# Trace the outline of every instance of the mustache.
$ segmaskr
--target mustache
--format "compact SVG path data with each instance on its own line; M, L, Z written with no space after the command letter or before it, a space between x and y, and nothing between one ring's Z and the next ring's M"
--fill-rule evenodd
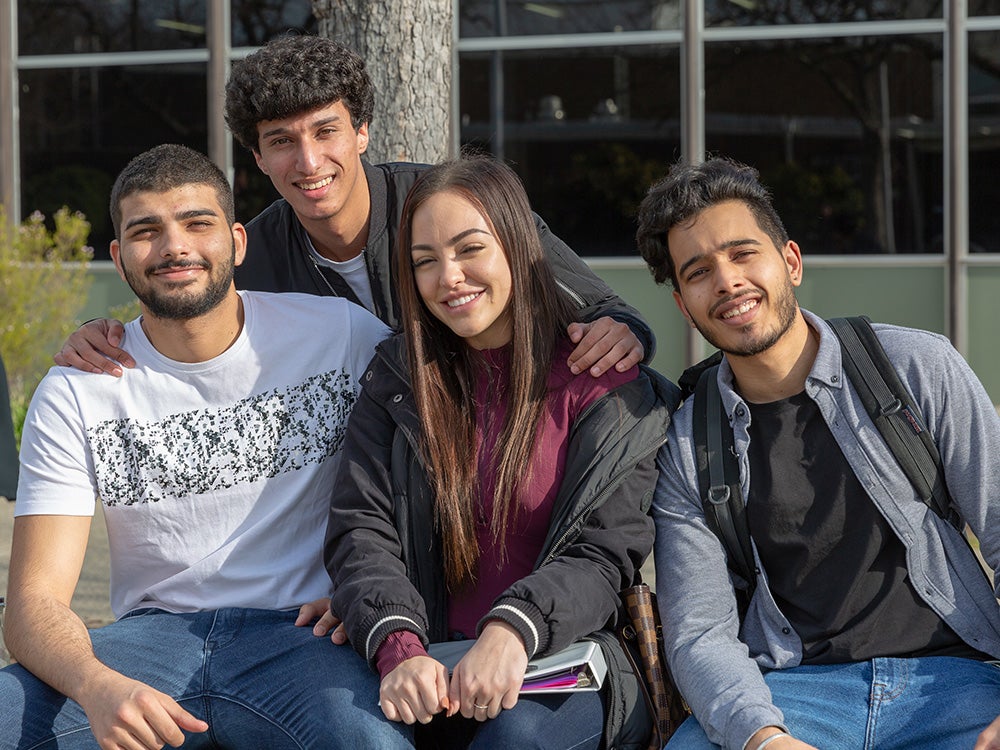
M152 275L160 271L185 268L202 268L207 270L211 268L211 264L204 260L197 261L191 260L183 261L166 261L146 270L146 276Z

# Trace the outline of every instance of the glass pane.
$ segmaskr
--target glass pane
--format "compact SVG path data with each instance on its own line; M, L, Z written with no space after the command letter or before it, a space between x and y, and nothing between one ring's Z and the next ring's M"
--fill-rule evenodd
M793 239L797 240L805 253L942 253L942 159L941 50L939 37L862 38L708 45L706 49L706 146L709 151L733 157L757 167L774 192L775 203Z
M993 15L1000 16L1000 0L968 0L968 16L986 16Z
M205 28L206 18L206 0L18 0L19 52L23 55L202 48L206 46Z
M1000 173L1000 32L970 34L969 40L969 196L970 252L1000 252L1000 186L996 176Z
M606 32L663 29L675 29L679 27L679 0L618 0L611 2L602 0L461 0L459 8L461 38L477 37Z
M236 216L238 221L246 223L280 197L268 176L260 171L251 152L234 141L233 150L234 176L233 180ZM250 253L255 250L250 248Z
M707 26L736 26L809 24L937 18L942 18L943 4L941 0L828 0L821 2L788 2L784 0L705 0L705 22Z
M232 0L231 9L232 35L232 45L236 47L247 46L260 46L271 38L289 31L316 33L318 25L313 14L310 0Z
M83 212L92 224L90 243L95 249L95 257L106 259L113 232L108 215L108 200L113 179L129 159L146 149L164 142L180 143L207 152L206 71L204 65L188 65L82 69L47 71L22 71L20 80L22 211L27 214L37 209L49 216L62 205Z
M634 214L649 185L661 176L679 153L679 57L676 48L597 49L554 53L543 51L462 56L460 68L462 127L462 142L481 144L510 160L525 183L534 208L567 243L582 255L634 255ZM492 110L489 93L496 69L502 72L503 104Z

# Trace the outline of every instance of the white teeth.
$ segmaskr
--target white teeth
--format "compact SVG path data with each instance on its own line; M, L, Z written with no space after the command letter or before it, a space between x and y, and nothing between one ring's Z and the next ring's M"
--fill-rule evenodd
M757 305L756 300L748 300L737 307L728 311L722 315L723 319L729 319L745 313Z
M331 177L326 177L316 182L310 183L298 183L298 185L301 189L308 190L314 190L322 187L331 183L333 178Z
M469 302L473 300L478 297L480 293L476 293L467 295L451 300L447 300L447 305L452 308L460 306Z

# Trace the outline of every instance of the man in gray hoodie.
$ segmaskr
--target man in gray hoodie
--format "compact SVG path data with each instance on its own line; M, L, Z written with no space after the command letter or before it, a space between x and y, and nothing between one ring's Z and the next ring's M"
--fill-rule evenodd
M994 590L960 531L923 503L873 423L843 368L839 341L827 322L799 308L794 294L804 275L801 251L787 234L753 168L721 158L698 165L677 164L649 193L640 210L638 242L657 281L671 280L675 301L688 322L724 354L717 376L724 415L731 427L754 556L756 587L741 620L736 591L747 583L728 571L725 549L706 521L699 485L691 398L676 413L659 460L661 475L654 504L657 578L667 654L674 678L693 711L667 747L779 750L810 748L1000 748L1000 642L1000 611ZM977 377L944 337L923 331L876 323L875 334L920 409L937 446L954 508L979 538L985 561L995 569L1000 560L1000 463L1000 419Z

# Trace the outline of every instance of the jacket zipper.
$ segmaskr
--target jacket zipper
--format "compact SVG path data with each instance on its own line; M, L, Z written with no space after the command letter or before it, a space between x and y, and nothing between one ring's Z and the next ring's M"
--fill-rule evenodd
M621 479L634 469L623 469L616 473L600 492L576 515L576 519L569 524L566 529L553 543L538 567L543 566L561 553L569 538L577 533L592 509L606 498L620 483ZM666 435L663 439L656 442L655 446L641 454L643 458L659 450L666 441Z

